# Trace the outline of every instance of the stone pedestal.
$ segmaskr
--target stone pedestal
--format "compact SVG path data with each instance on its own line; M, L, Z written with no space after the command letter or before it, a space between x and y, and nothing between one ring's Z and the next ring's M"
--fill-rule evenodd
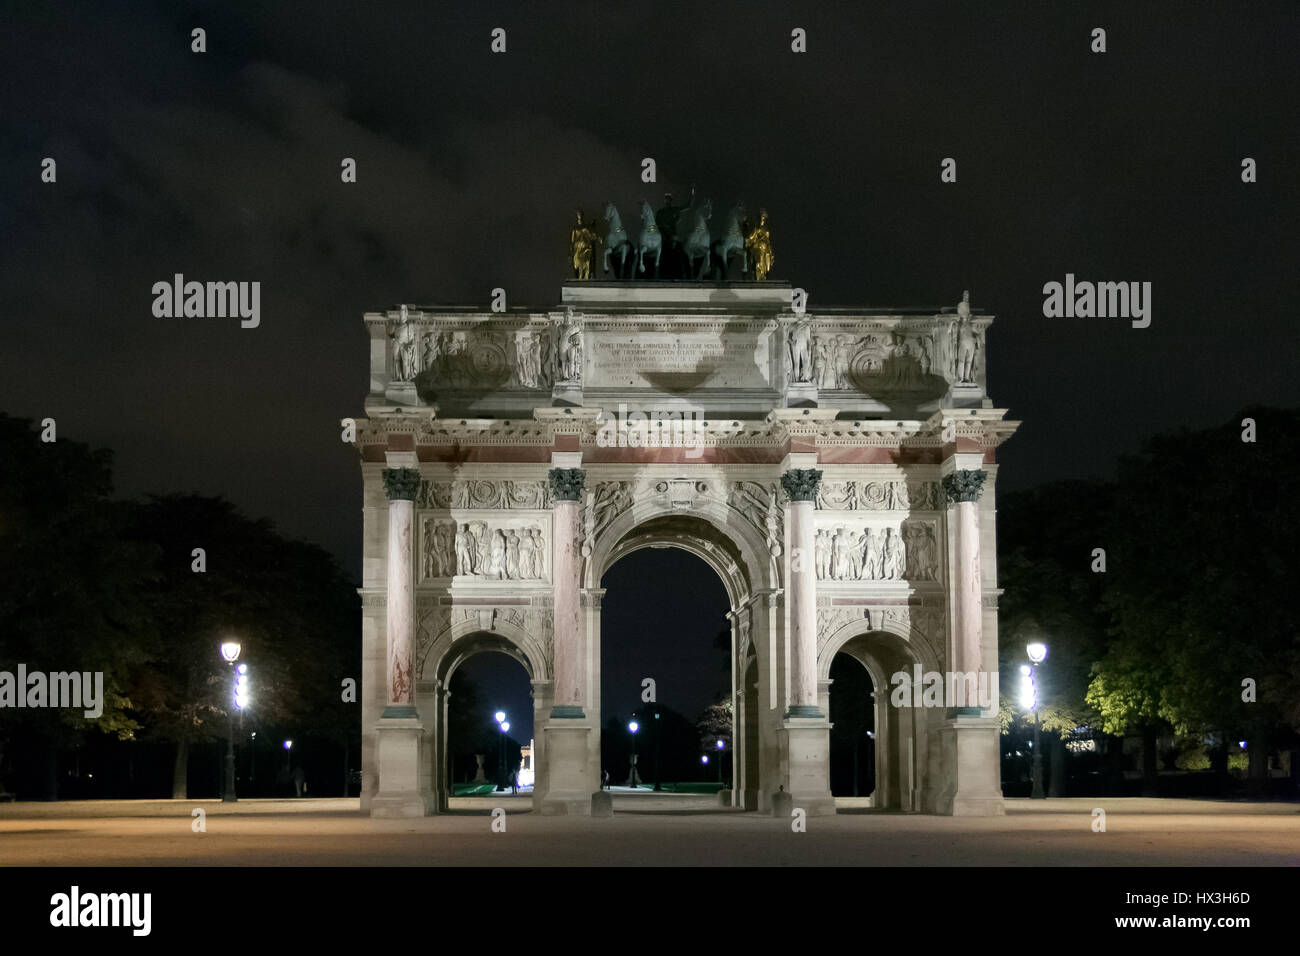
M419 400L416 387L413 382L390 382L385 389L384 396L390 403L397 405L419 405Z
M1000 786L1000 749L998 723L996 719L959 716L946 720L939 730L940 765L945 768L945 781L933 811L937 813L956 816L986 816L1003 815L1005 811Z
M783 721L778 733L786 788L795 808L802 808L810 816L835 814L835 801L829 789L829 732L832 724L823 718L788 718Z
M540 807L542 815L591 815L593 802L592 797L597 789L589 778L588 739L593 727L584 721L573 719L552 720L544 730L547 758L547 790Z
M422 742L423 724L416 718L382 718L377 725L377 746L380 771L379 790L371 803L370 812L373 817L421 817L433 812L435 804L434 795L429 785L430 769L424 764Z
M552 405L556 407L581 407L583 403L583 390L581 384L573 383L556 383L552 390Z
M816 406L818 395L817 385L812 384L790 384L785 387L784 398L784 404L787 408Z
M631 788L639 787L643 782L638 773L637 762L638 755L631 755L630 760L630 769L628 778L625 784L626 787Z

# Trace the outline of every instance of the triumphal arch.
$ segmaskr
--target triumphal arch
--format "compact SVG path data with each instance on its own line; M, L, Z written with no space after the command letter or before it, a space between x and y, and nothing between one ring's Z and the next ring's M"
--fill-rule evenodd
M511 654L524 665L533 683L536 735L534 808L545 813L589 814L600 785L601 580L606 568L636 548L675 546L699 556L720 576L728 595L734 701L733 806L769 812L793 805L815 814L835 811L828 776L830 663L838 652L862 661L874 683L876 807L948 814L1002 813L996 693L977 696L968 677L997 674L996 447L1016 429L986 395L985 339L993 317L973 309L967 296L954 306L920 309L816 308L786 282L754 278L737 281L569 281L546 309L406 305L364 317L370 340L370 391L357 436L364 478L363 811L380 817L434 814L448 806L448 678L465 657L486 649ZM919 686L898 693L901 674Z

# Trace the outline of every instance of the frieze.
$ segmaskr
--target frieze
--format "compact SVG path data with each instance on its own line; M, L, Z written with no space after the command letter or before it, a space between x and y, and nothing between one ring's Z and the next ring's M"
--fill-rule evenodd
M909 481L899 479L895 480L868 481L864 480L824 481L819 485L814 507L819 510L851 511L870 510L933 511L942 509L943 496L939 483L931 481Z
M930 521L905 520L896 524L882 524L856 519L834 524L826 523L814 535L814 559L817 580L842 582L857 581L907 581L913 583L938 581L939 541L935 523Z
M421 482L416 501L416 508L439 510L462 509L536 510L545 510L551 506L550 488L547 482L540 480L425 480Z
M424 517L421 527L421 581L461 578L488 580L542 581L547 579L547 557L549 546L547 535L538 523L522 519L495 521L475 520L460 522L443 518Z

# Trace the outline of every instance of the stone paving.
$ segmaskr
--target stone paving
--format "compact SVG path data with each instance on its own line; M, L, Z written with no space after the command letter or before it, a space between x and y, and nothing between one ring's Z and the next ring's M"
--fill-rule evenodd
M466 806L446 815L412 820L379 820L360 816L357 799L299 800L92 801L0 804L0 865L481 865L791 865L1300 866L1300 804L1197 800L1095 799L1008 800L1005 817L955 818L849 809L830 817L808 817L805 832L793 832L791 820L720 810L697 798L668 805L663 795L627 794L616 797L616 815L606 819L543 817L531 812L531 799L503 795L499 798L464 798ZM491 807L506 809L506 832L492 832ZM192 832L193 809L204 810L206 833ZM1106 832L1094 832L1092 810L1106 810Z

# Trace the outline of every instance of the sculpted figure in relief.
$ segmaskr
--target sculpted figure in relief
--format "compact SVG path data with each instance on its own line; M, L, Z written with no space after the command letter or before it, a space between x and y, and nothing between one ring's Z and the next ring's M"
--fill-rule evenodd
M468 524L463 524L458 526L455 536L455 542L457 569L457 575L472 575L475 571L475 560L476 554L472 535Z
M830 579L830 545L827 532L823 530L817 530L814 541L816 579L825 580Z
M882 573L883 578L889 580L902 580L906 563L905 549L901 537L892 529L886 529L884 545L884 557Z
M808 384L814 381L813 376L811 346L812 341L811 330L811 320L805 316L791 323L788 333L788 354L790 381L797 384Z

